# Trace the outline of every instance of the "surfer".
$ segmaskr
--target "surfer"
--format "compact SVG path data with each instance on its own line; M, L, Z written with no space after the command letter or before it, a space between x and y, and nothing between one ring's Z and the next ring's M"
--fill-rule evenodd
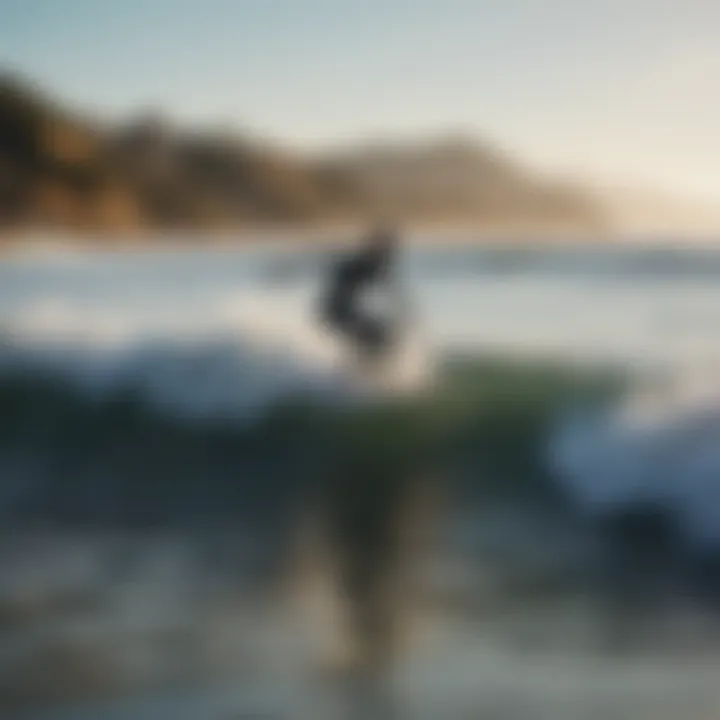
M343 257L331 267L327 288L322 301L321 314L324 323L348 343L356 354L364 368L373 367L390 355L399 340L399 328L397 320L389 316L387 312L378 313L370 311L363 305L367 295L374 290L388 291L393 285L394 273L398 240L394 231L381 227L372 231L358 250Z

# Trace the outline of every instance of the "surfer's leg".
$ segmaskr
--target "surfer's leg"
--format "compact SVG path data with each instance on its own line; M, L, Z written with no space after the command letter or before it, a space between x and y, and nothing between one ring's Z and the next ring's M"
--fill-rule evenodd
M391 330L388 325L380 320L369 317L363 317L356 320L353 330L357 350L364 368L373 372L381 369L384 361L390 354L393 344L393 340Z

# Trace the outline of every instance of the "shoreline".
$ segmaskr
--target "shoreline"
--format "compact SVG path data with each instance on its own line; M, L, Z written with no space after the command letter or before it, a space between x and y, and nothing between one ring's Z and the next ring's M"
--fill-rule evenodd
M57 252L138 252L241 249L265 247L277 250L313 250L324 247L340 247L354 243L369 227L360 223L329 224L311 225L264 225L222 229L203 228L134 230L125 232L97 231L75 231L29 228L0 232L0 256L17 253ZM537 248L607 246L660 248L665 247L720 247L720 232L587 229L522 227L481 227L460 224L416 225L400 226L403 238L412 247L513 247L530 247Z

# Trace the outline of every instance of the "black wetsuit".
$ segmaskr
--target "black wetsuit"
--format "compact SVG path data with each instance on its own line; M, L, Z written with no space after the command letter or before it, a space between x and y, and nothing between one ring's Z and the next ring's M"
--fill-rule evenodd
M391 254L387 248L371 247L350 257L341 259L332 270L329 288L323 302L322 313L323 319L332 328L353 342L363 353L375 356L387 350L393 343L394 329L386 319L369 316L362 311L358 304L362 292L375 283L387 282L389 278Z

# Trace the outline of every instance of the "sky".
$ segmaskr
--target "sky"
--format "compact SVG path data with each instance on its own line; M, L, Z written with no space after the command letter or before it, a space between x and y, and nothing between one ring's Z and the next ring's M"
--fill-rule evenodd
M17 69L62 99L112 119L158 108L182 121L237 127L307 149L377 138L418 137L454 131L493 142L533 167L601 182L651 188L720 203L720 0L0 0L0 68Z

